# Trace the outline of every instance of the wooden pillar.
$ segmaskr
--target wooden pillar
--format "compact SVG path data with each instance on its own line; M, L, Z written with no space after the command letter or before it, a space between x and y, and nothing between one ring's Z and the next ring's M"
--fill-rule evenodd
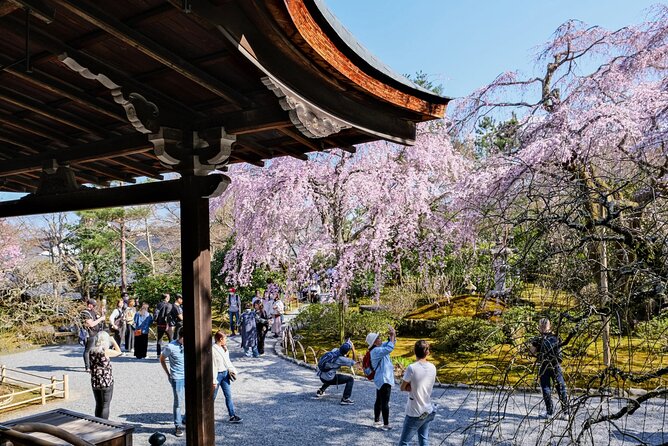
M209 214L208 198L202 198L201 189L197 187L197 177L184 175L182 195L180 202L181 224L182 284L185 338L184 342L185 370L186 442L188 446L210 446L215 444L212 377L211 296Z

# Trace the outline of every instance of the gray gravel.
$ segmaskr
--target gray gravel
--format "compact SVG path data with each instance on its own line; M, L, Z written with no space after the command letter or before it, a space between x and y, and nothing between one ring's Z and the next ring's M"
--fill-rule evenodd
M313 370L299 366L276 355L273 348L274 340L268 338L267 355L257 359L243 357L239 346L240 337L230 338L231 356L239 371L239 379L233 383L233 395L237 413L244 421L238 425L228 424L223 395L220 391L215 406L217 444L256 445L351 445L397 444L401 430L406 394L393 388L390 413L393 430L388 432L378 431L372 427L375 389L372 383L363 379L356 381L352 396L356 405L340 407L339 402L343 388L330 387L325 397L317 399L313 396L320 383ZM503 391L439 388L432 393L439 406L437 418L432 425L431 445L458 445L496 444L500 445L549 444L572 444L588 412L618 410L625 401L619 401L617 407L595 406L595 401L579 412L570 426L566 420L545 421L537 417L543 408L541 396L535 393L509 394ZM133 357L120 357L113 360L115 387L109 418L135 426L134 445L146 445L148 436L155 431L162 431L168 435L167 445L185 445L185 438L173 437L171 389L155 355L154 344L149 346L150 359L137 360ZM88 376L83 370L82 347L73 346L53 346L0 357L0 363L9 367L47 376L67 373L70 378L71 399L0 415L0 420L6 420L60 407L91 414L95 406ZM617 428L610 424L603 424L581 440L583 444L635 445L640 443L659 444L668 441L668 434L663 431L667 414L664 399L645 405L633 415L616 422Z

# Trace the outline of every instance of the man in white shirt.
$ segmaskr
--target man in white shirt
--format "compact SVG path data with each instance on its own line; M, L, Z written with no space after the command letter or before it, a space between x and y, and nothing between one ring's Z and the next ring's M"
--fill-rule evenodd
M434 365L428 362L426 358L430 351L429 343L424 340L420 340L415 343L414 351L417 361L411 364L404 373L400 389L409 392L409 396L406 406L406 414L399 446L408 446L411 440L417 432L419 446L428 446L429 427L435 416L435 409L431 401L431 395L436 375L436 369Z

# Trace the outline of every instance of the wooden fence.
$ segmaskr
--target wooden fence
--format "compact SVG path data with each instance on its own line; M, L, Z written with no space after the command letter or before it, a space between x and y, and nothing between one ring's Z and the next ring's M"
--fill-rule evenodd
M21 406L39 402L40 404L45 405L48 399L62 398L69 399L68 374L62 375L62 379L59 379L54 376L46 377L22 371L11 369L4 365L0 365L0 385L6 385L23 388L21 390L6 394L0 396L0 412Z

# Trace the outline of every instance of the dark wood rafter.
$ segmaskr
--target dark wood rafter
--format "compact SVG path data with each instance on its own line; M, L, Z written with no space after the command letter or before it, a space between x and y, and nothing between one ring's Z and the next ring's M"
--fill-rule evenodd
M238 106L248 106L249 104L246 98L231 87L225 84L204 71L189 63L184 59L158 44L127 25L107 14L100 9L80 1L51 0L60 7L64 8L112 35L122 42L136 49L180 74L193 82Z
M23 131L36 136L52 141L58 145L65 146L74 141L66 135L49 127L25 121L23 118L17 118L11 115L6 115L0 112L0 123Z
M99 126L84 119L71 116L66 112L54 108L47 104L36 101L1 87L0 88L0 100L5 102L30 111L30 112L44 116L50 119L80 131L94 134L100 136L111 136L111 132Z
M152 146L145 135L137 133L123 136L112 139L74 146L67 150L51 151L39 151L35 150L36 154L4 162L0 166L0 176L4 176L11 175L17 172L39 170L43 162L48 160L55 159L62 163L75 163L99 161L109 158L111 155L116 156L120 156L135 153L143 153L152 149Z
M149 98L154 102L158 103L164 120L168 120L167 116L172 115L173 120L178 121L177 116L195 116L201 119L205 115L199 115L195 110L176 100L171 96L142 82L137 81L123 70L108 62L103 61L76 49L56 37L41 29L34 29L31 33L31 39L36 43L46 48L54 55L66 55L72 58L93 72L103 73L117 83L130 91L138 93L145 97ZM21 33L23 26L21 22L14 19L6 19L2 26L16 33Z
M105 102L96 97L90 95L74 86L61 81L51 76L36 70L29 74L22 70L12 69L4 70L21 80L40 88L51 93L68 99L82 105L86 108L124 123L127 122L127 117L123 114L115 104ZM2 59L0 59L0 64L2 64Z

